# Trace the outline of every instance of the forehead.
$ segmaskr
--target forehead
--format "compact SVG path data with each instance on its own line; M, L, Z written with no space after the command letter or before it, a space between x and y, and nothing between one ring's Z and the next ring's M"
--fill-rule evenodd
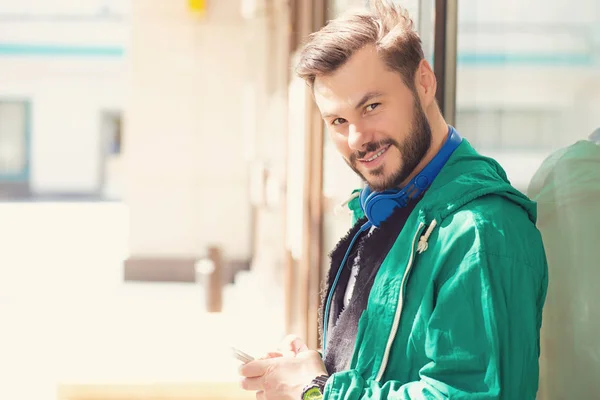
M401 95L408 90L399 73L388 68L385 63L377 53L375 46L368 46L359 50L349 58L347 62L331 74L316 77L313 87L316 102L322 112L330 111L331 108L337 108L345 106L354 106L367 92L376 92L384 94L392 93Z

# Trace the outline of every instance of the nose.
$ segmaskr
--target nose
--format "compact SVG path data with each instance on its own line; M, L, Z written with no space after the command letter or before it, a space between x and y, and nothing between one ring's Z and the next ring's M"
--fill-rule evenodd
M368 144L371 140L371 135L367 134L364 129L361 128L355 124L349 124L348 140L348 144L351 149L355 151L363 151L366 144Z

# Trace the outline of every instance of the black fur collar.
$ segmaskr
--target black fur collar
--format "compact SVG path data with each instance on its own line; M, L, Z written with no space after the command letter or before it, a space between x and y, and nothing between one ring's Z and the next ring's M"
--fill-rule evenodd
M361 238L357 239L343 271L335 291L330 308L330 320L328 326L328 345L327 352L330 352L329 343L335 343L336 353L342 351L347 354L347 362L349 362L352 352L356 335L358 320L366 307L369 293L378 270L418 201L410 201L407 207L396 209L389 218L385 221L366 238L369 229L361 234ZM321 287L321 302L318 313L319 319L318 327L321 340L321 346L323 346L323 320L325 303L331 286L350 243L353 238L368 218L364 217L356 222L348 232L338 243L330 254L331 265L328 274L328 279ZM347 309L341 312L341 306L353 262L357 254L360 256L359 271L351 301ZM326 355L326 364L336 362ZM327 366L338 369L340 365L334 366Z

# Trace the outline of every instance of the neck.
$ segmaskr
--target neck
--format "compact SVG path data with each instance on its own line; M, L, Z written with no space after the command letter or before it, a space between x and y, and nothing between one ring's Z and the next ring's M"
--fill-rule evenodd
M431 128L431 133L432 135L430 148L421 161L413 171L401 185L401 187L405 187L418 173L422 171L441 149L446 141L448 136L449 127L435 103L430 109L426 111L426 115Z

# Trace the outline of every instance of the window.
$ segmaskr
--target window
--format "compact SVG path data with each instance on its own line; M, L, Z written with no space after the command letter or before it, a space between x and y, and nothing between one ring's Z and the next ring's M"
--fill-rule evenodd
M0 101L0 181L23 182L28 180L29 166L28 135L28 103L23 101Z
M461 133L470 141L473 146L479 150L544 150L549 151L555 147L554 139L557 138L547 132L565 132L561 127L562 122L560 110L531 109L523 108L507 109L502 108L498 109L461 109L457 111L456 124L460 129Z
M540 336L540 383L538 399L549 400L566 398L579 399L596 397L600 387L600 351L597 344L600 331L600 299L596 284L600 278L598 238L600 219L600 146L587 139L600 125L600 52L599 40L600 2L593 0L570 1L566 0L508 0L500 3L480 0L461 0L458 18L458 54L456 98L456 127L479 151L498 160L505 170L511 183L537 202L537 225L542 234L548 262L549 285Z
M101 116L102 136L108 148L106 154L111 155L117 155L121 154L122 148L122 117L121 113L117 111L113 112L103 112Z

